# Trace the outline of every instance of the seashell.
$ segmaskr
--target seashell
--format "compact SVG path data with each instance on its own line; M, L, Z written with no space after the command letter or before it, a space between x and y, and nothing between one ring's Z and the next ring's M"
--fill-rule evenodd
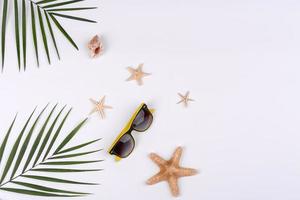
M103 53L103 42L102 44L101 36L96 35L89 41L88 46L89 51L90 49L90 56L93 58L95 58L99 56Z

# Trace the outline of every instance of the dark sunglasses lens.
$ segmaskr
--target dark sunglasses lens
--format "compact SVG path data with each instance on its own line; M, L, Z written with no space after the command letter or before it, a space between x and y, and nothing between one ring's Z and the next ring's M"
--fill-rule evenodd
M149 128L153 120L153 118L152 114L147 107L148 106L144 106L139 112L136 117L132 124L132 128L137 131L144 131Z
M132 138L131 134L126 133L121 137L114 147L112 151L113 154L118 156L122 158L124 158L128 156L132 151L135 145L133 137Z

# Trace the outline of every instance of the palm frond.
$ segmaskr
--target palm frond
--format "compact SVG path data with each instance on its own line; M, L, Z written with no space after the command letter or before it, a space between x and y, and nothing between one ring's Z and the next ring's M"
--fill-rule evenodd
M79 17L72 16L68 15L62 14L51 12L52 15L61 17L74 20L82 21L87 22L96 23L96 21L91 20Z
M11 188L6 187L4 188L0 188L0 190L11 192L22 194L30 195L35 196L53 197L78 197L83 195L64 195L51 193L43 192L32 190L23 189Z
M53 2L58 0L42 0L35 3L38 5L44 4L48 3Z
M42 165L74 165L85 164L92 163L101 162L104 160L94 160L92 161L65 161L49 162L44 162L40 164Z
M56 26L60 31L66 38L74 47L75 49L79 50L78 46L76 44L72 38L62 26L52 14L50 14L50 16Z
M3 0L3 9L2 20L2 24L1 28L2 27L1 39L1 43L2 59L1 57L2 61L2 71L4 67L5 54L6 34L6 26L7 20L8 4L8 0Z
M69 152L76 150L77 150L84 147L94 143L102 139L97 139L89 142L83 143L83 144L72 147L69 148L56 153L55 155L57 155Z
M90 154L98 152L102 150L103 149L99 149L99 150L90 151L81 153L77 153L65 155L59 156L55 156L49 159L58 159L69 158L81 156Z
M27 178L31 179L40 180L50 182L62 183L71 184L89 185L99 185L96 183L89 183L85 182L71 181L69 180L56 178L43 176L31 175L23 175L21 176Z
M97 9L97 7L82 7L80 8L65 8L51 9L47 9L48 12L65 11L73 11L84 10L88 10Z
M25 132L25 130L34 112L32 112L32 113L26 122L24 126L16 140L10 153L6 164L0 180L0 183L2 183L6 176L8 171L9 170L16 155L17 150L23 135ZM14 176L14 172L13 171L11 178Z
M44 15L45 15L48 27L52 40L54 46L58 57L59 60L60 58L59 52L58 50L56 41L53 31L50 20L49 19L48 15L46 11L44 11Z
M39 56L38 52L37 39L36 28L35 17L35 13L34 9L33 2L30 2L31 17L32 31L33 40L35 52L37 64L38 67L39 65Z
M38 185L24 182L16 181L12 181L12 183L23 186L33 189L34 189L47 192L60 193L65 193L74 194L85 195L90 193L88 193L76 192L64 190L52 188Z
M26 30L26 4L25 0L22 0L22 40L23 56L23 60L24 72L26 69L26 43L27 39L26 35L27 37Z
M59 3L49 4L51 5L41 6L41 7L45 9L49 8L58 7L70 4L79 3L77 2L85 1L83 0L70 0L72 1L67 1Z
M46 172L62 173L66 173L81 172L87 172L102 171L102 169L72 169L56 168L35 168L30 171Z
M20 45L19 28L19 13L18 0L14 0L14 11L15 27L15 33L16 47L17 51L18 63L18 67L20 71Z
M88 119L85 119L69 132L59 144L55 145L58 137L61 133L62 128L66 121L72 109L69 109L61 121L60 119L66 107L64 106L53 116L59 104L57 104L52 107L47 116L43 121L35 137L36 128L43 114L48 107L47 105L34 117L36 109L30 114L13 144L12 149L8 152L7 144L12 134L12 130L15 124L16 116L13 120L0 146L0 167L3 166L5 168L0 176L0 190L4 191L37 196L71 197L81 196L91 194L85 192L73 191L57 188L47 186L47 184L53 182L66 184L97 185L97 183L84 182L80 181L61 178L56 178L52 176L45 176L45 173L49 173L53 174L60 173L79 173L101 171L101 169L79 169L61 168L65 166L76 165L84 165L92 163L97 163L104 160L63 160L65 159L76 158L101 151L99 150L95 150L79 152L71 154L59 155L62 152L70 152L81 149L99 140L95 140L77 145L73 147L65 149L65 147L76 135ZM35 138L33 144L29 148L29 142L34 136ZM4 154L8 154L8 157L5 163L3 161ZM42 181L42 183L32 183L31 180L38 181ZM35 175L27 174L30 172L35 172ZM43 173L43 175L39 175L39 171ZM51 166L56 166L56 168L51 168ZM21 180L17 180L20 178L24 178ZM59 158L59 161L54 160ZM11 173L9 169L12 169Z
M16 119L16 115L15 117L9 128L7 133L1 145L0 150L0 165L2 160L2 159L6 145L12 129Z
M44 47L47 57L48 63L51 64L49 52L47 40L46 33L45 31L43 19L40 8L38 7L37 6L38 17L39 19L40 29L42 36Z
M9 4L11 1L14 13L14 30L16 51L17 53L18 69L21 70L21 59L23 62L23 69L26 70L27 66L27 33L29 34L27 29L31 30L31 34L33 39L32 42L34 47L36 63L38 67L40 64L38 43L42 42L48 63L51 64L51 56L49 44L50 40L53 44L54 48L58 58L60 61L60 55L54 29L57 29L77 51L79 49L74 40L62 24L58 21L56 17L83 22L96 23L96 21L73 15L62 14L61 12L72 11L89 10L95 9L98 7L86 7L78 6L78 4L85 0L68 0L64 1L56 0L43 0L37 1L31 0L3 0L2 19L1 26L2 30L1 37L1 49L2 71L3 71L5 62L6 34ZM27 20L31 21L31 26L27 27ZM38 38L37 30L40 32L41 38ZM70 5L71 7L67 8L63 6ZM26 16L28 12L30 15Z

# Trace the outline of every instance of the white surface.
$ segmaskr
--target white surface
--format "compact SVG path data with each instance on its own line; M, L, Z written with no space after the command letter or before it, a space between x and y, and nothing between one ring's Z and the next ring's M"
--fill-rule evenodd
M97 25L66 21L65 25L79 45L81 51L75 52L62 36L56 30L62 61L56 61L53 47L51 51L53 64L48 67L44 56L40 70L35 68L33 55L27 57L31 65L26 73L17 73L16 66L15 48L11 48L7 50L6 69L0 78L0 125L1 139L15 113L19 112L18 128L35 105L44 106L47 102L67 104L75 108L67 127L72 127L91 110L90 97L99 98L103 95L107 95L107 104L113 106L114 110L107 110L107 119L101 120L98 115L93 115L83 130L72 142L76 143L85 140L104 137L98 146L107 148L140 102L145 101L157 110L152 128L144 134L134 134L137 146L131 157L119 163L115 163L112 158L103 152L97 156L107 161L94 166L105 168L103 172L86 175L79 178L101 182L101 186L81 188L87 191L91 190L95 194L81 199L90 200L103 199L107 200L122 199L172 199L166 183L162 183L152 186L145 186L145 180L159 170L146 156L151 152L156 152L168 159L177 145L184 146L182 165L199 169L200 175L180 179L181 199L186 200L202 199L209 200L251 200L255 199L290 200L299 199L300 170L299 122L300 118L299 73L300 32L299 17L300 2L292 0L280 1L259 0L249 1L229 0L199 1L195 0L167 1L156 0L148 1L129 0L125 1L108 0L99 2L91 1L82 4L99 5L101 9L81 15L100 21ZM105 40L105 54L98 59L89 59L86 47L87 41L96 33L102 34ZM129 75L125 68L136 65L145 62L144 68L146 72L151 72L152 76L145 78L145 86L139 87L133 82L124 81ZM177 92L184 92L191 90L191 97L195 99L188 109L176 104L178 100ZM40 199L0 191L1 200L14 199ZM12 26L10 22L8 40L13 47Z

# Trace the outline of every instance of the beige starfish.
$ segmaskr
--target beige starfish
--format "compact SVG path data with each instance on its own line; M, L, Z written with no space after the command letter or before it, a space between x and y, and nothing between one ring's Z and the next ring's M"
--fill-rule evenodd
M96 112L99 112L100 115L103 120L105 118L105 114L104 110L107 108L108 109L112 109L112 107L104 104L105 102L105 96L103 96L101 100L99 102L92 99L89 100L95 105L93 106L95 106L91 112L90 111L90 115Z
M143 72L142 67L143 69L143 64L139 64L138 68L137 69L131 68L133 67L128 67L127 69L131 74L129 78L125 80L127 81L136 80L138 84L139 85L143 85L143 81L142 78L145 78L143 77L148 76L152 74Z
M188 102L191 101L195 101L193 99L189 98L189 91L187 91L185 95L183 95L180 93L177 94L179 95L181 99L178 103L177 101L177 104L182 103L183 103L186 108L188 106Z
M171 159L169 160L165 160L158 155L154 153L151 153L149 157L154 162L159 166L160 170L160 172L155 175L149 179L148 178L147 184L151 185L163 181L167 181L169 185L171 192L173 196L178 196L179 194L178 179L181 177L187 176L191 176L197 174L197 170L190 168L188 168L180 167L179 164L182 153L182 149L181 147L177 147Z

